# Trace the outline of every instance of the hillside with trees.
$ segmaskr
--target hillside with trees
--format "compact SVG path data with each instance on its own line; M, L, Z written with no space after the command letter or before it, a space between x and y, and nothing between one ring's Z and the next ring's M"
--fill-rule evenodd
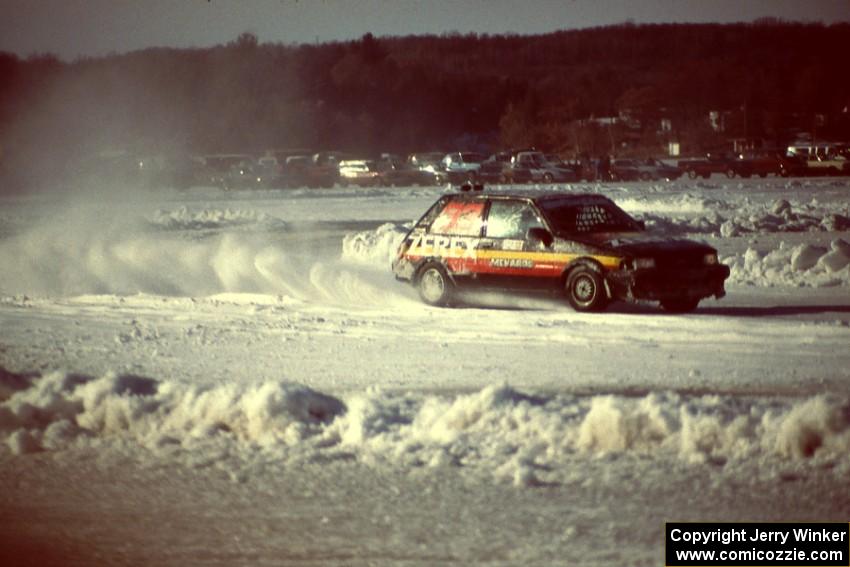
M203 49L153 49L66 62L48 54L22 58L0 52L0 162L6 173L34 164L48 174L93 153L114 149L143 153L259 152L265 149L298 147L370 153L464 148L492 150L530 145L567 155L613 153L664 154L669 141L677 141L685 154L727 146L731 139L761 140L778 146L803 132L820 138L850 139L850 80L846 58L850 24L825 25L762 21L752 24L622 25L533 36L457 34L376 38L369 34L355 41L302 45L263 43L247 32L229 44Z

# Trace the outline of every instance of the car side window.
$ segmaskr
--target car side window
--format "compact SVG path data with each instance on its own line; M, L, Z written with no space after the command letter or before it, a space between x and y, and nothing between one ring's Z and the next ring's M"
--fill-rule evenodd
M490 238L525 239L528 229L536 227L546 227L532 206L526 201L493 200L491 204L487 222L486 235Z

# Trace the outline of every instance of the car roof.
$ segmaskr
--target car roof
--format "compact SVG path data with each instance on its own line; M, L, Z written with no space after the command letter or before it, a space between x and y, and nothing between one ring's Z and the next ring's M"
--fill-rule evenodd
M464 192L451 195L453 200L494 200L517 199L528 200L538 203L542 203L555 201L564 202L570 204L589 204L612 203L611 199L603 195L588 193L556 192L548 191L539 191L530 190L526 191L494 192Z

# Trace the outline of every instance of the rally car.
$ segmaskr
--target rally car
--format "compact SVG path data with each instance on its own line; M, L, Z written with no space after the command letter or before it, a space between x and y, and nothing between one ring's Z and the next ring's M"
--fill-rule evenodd
M423 302L439 306L451 305L459 288L474 287L518 291L544 291L564 294L573 308L579 311L602 311L613 301L658 301L665 310L678 313L692 311L703 298L725 296L724 284L731 270L718 261L717 251L709 245L689 240L650 235L641 222L632 218L607 197L600 195L544 192L491 193L471 191L444 195L420 218L401 243L393 264L395 278L414 284Z

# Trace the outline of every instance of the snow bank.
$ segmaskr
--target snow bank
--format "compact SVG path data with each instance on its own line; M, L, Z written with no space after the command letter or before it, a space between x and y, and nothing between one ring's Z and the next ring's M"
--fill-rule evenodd
M195 460L215 454L239 460L260 451L282 460L307 453L315 460L344 453L367 463L382 462L404 467L466 467L491 473L496 478L523 485L555 482L573 460L618 455L720 465L729 462L779 463L787 461L850 465L850 401L821 396L802 400L713 396L685 397L670 393L656 393L640 398L616 396L539 396L524 394L504 385L453 397L424 394L386 394L376 390L353 394L345 400L296 384L270 381L239 385L229 384L204 388L130 375L111 374L98 378L54 372L32 380L29 386L17 382L0 405L0 431L10 452L18 454L80 446L99 447L137 445L156 455L182 454Z
M828 231L842 231L850 229L850 219L845 214L841 214L829 209L825 209L814 204L800 205L793 205L785 199L780 199L771 204L766 206L764 210L756 210L745 214L732 217L722 223L719 232L722 237L733 237L751 233L805 232Z
M834 239L829 248L806 244L802 244L792 247L780 242L779 248L768 253L762 253L750 248L743 254L722 260L731 268L729 283L766 287L775 286L809 286L813 287L844 286L850 285L850 244L841 239Z
M296 384L266 382L249 385L230 384L206 389L155 380L137 376L112 374L98 378L53 372L35 381L32 387L14 393L0 405L0 431L7 433L7 443L14 454L53 449L92 440L131 440L152 449L166 445L177 445L188 448L214 437L225 436L239 444L276 445L295 444L320 431L320 426L344 411L344 405L337 399Z
M724 201L714 198L686 193L680 195L668 196L662 199L654 198L614 197L617 204L626 211L632 213L648 212L669 214L689 214L712 213L720 210L731 209L731 205Z

